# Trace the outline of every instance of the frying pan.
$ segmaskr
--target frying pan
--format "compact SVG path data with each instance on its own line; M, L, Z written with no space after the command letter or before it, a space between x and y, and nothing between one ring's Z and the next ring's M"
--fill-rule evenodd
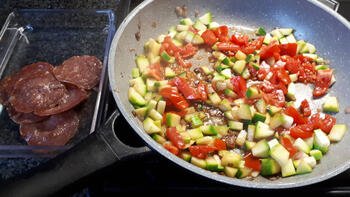
M338 123L347 123L348 117L343 113L345 108L350 105L349 93L350 81L346 78L350 70L350 57L348 53L350 38L350 23L335 12L317 1L291 0L252 0L248 1L242 0L229 1L221 0L184 0L180 1L160 0L146 0L133 10L122 23L115 35L110 48L108 68L110 87L118 108L106 122L104 126L85 140L80 144L54 159L38 171L23 178L7 186L3 194L21 196L36 196L49 194L97 170L128 157L141 155L151 150L170 160L185 169L209 179L230 185L249 188L274 189L299 187L316 183L334 176L348 169L350 165L350 142L350 137L347 133L342 141L331 146L329 151L315 168L312 173L284 178L273 181L260 177L252 181L241 179L235 179L219 175L199 168L175 156L166 150L143 131L142 123L132 115L133 106L128 102L129 75L135 64L135 53L130 52L130 48L136 48L136 53L142 53L144 43L150 38L154 38L161 34L166 33L170 26L178 23L180 19L175 14L173 9L177 6L187 5L189 17L194 18L194 11L198 10L201 14L211 11L215 16L215 21L222 24L248 28L266 27L269 32L275 27L289 27L295 29L297 38L306 40L316 45L318 54L322 57L330 60L331 66L335 68L337 82L332 87L329 94L338 98L340 105L340 112L335 115ZM112 128L114 122L121 113L127 121L148 146L146 147L134 148L124 144L119 140L113 131L118 132L121 128ZM298 98L307 97L311 98L312 86L297 86ZM138 42L135 38L139 22L141 26L141 38ZM322 98L315 101L314 110L322 103ZM156 28L152 27L153 21L157 24Z

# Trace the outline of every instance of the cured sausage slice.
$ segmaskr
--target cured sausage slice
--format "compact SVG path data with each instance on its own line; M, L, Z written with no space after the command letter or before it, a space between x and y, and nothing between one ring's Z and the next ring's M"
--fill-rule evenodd
M15 84L12 89L9 100L11 104L15 109L17 111L25 113L30 113L34 111L46 109L56 105L59 101L64 95L67 90L63 84L56 79L50 70L44 70L40 71L34 70L35 71L29 70L24 75L20 76ZM29 76L30 71L33 74Z
M84 55L85 56L74 56L66 60L59 66L55 67L53 71L55 76L59 81L69 83L75 85L80 88L85 89L91 89L96 86L99 82L102 68L102 63L97 57Z
M60 100L57 105L52 108L36 111L34 111L35 114L41 116L46 116L60 113L71 109L79 104L83 101L87 99L89 95L84 89L81 89L73 85L69 85L67 86L66 86L68 91L65 94Z
M48 116L38 116L32 113L27 113L17 112L10 104L7 108L8 113L10 117L15 123L19 124L28 123L32 123L39 122L48 118Z
M62 113L50 116L49 118L43 121L35 123L27 124L20 124L20 133L23 139L30 145L58 146L66 144L78 131L79 119L77 114L74 110L70 110Z

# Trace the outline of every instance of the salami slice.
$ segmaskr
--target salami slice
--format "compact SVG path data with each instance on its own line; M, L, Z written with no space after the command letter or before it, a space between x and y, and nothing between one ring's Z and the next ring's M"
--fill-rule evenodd
M46 116L60 113L71 109L79 104L88 98L88 93L83 89L81 89L73 85L70 85L66 86L68 91L65 94L60 100L57 105L51 108L42 110L34 111L35 114L41 116Z
M11 104L15 109L17 111L25 113L30 113L34 111L46 109L50 108L53 106L57 105L60 100L64 95L67 90L64 85L55 78L51 70L44 70L40 71L36 70L32 71L30 68L23 77L23 75L20 76L15 84L12 89L9 100ZM32 73L29 77L28 73Z
M69 83L75 85L80 88L85 89L91 89L96 86L99 82L102 68L102 63L97 57L84 55L85 56L74 56L66 60L59 66L55 67L53 71L55 76L59 81Z
M70 110L62 113L50 116L49 118L43 121L35 123L27 124L20 124L20 133L23 138L30 145L56 146L64 145L73 137L74 137L78 130L79 123L79 119L77 114L74 110Z
M32 113L26 113L18 112L10 105L6 107L6 108L10 117L15 123L19 124L28 123L32 123L39 122L48 118L48 116L38 116Z

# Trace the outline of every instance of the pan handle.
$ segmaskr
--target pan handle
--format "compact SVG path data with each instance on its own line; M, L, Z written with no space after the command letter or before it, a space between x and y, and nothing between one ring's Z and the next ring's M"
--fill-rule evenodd
M339 2L336 0L318 0L319 2L329 7L335 11L336 12L338 11L340 3L339 5Z
M143 153L150 152L150 148L146 147L135 148L124 144L117 138L112 129L115 121L119 114L116 110L107 121L102 128L90 135L80 143L69 150L44 164L24 175L13 180L8 185L3 185L0 191L0 196L14 196L18 197L25 196L47 196L84 177L92 173L126 157L139 155ZM114 144L111 144L112 140Z

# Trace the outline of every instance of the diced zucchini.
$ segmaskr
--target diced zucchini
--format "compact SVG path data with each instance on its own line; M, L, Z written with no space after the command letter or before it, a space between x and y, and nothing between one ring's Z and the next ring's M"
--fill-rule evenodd
M306 46L304 46L308 48L308 52L312 54L313 54L317 51L316 50L315 46L309 43L306 43Z
M245 79L249 79L251 75L250 74L249 70L247 67L243 70L242 75L242 77Z
M209 12L205 14L199 18L199 21L205 25L209 25L212 21L212 17L210 12Z
M280 107L278 107L271 105L268 107L270 115L272 115L272 116L277 113L281 111L283 109Z
M164 50L161 55L161 56L163 59L164 60L169 63L174 63L175 62L175 58L170 56L171 55L167 55L169 54ZM170 73L175 76L175 73L173 72L174 73ZM168 67L167 67L167 68L171 69Z
M233 91L229 89L225 89L224 91L225 95L226 95L232 98L237 98L237 94Z
M166 105L166 101L161 100L159 101L158 102L157 106L157 110L160 114L164 114Z
M296 43L297 42L293 34L291 34L286 37L286 38L289 44L290 43Z
M233 152L226 152L228 153L224 154L221 160L221 165L226 166L240 167L239 166L241 159L242 161L242 156L240 154Z
M236 139L236 144L240 146L243 146L247 136L247 132L245 130L241 130Z
M203 123L197 115L193 115L191 118L191 124L193 128L195 128L199 127L203 125Z
M247 130L247 134L248 132L247 136L247 140L252 141L253 141L254 137L255 129L256 128L255 125L248 125Z
M272 37L268 32L265 36L263 43L264 44L268 45L270 42L272 38Z
M316 159L316 160L320 160L323 156L322 152L319 150L315 149L310 151L310 155Z
M191 163L196 166L201 168L206 169L207 165L206 161L204 159L200 159L196 157L192 157L191 159Z
M290 74L289 76L291 80L291 82L296 82L298 79L298 74L296 73L294 74Z
M220 26L217 22L211 22L210 24L209 22L208 28L210 29L214 29Z
M186 25L190 26L194 24L192 20L189 18L184 18L186 19L182 19L180 22L180 24L185 25Z
M329 144L330 146L330 141L327 136L322 130L318 129L316 130L314 130L314 148L319 150L323 153L326 153L328 150Z
M296 88L294 83L290 83L288 86L288 90L287 97L292 100L296 100L295 99Z
M139 55L136 59L136 62L137 66L141 73L145 73L147 70L150 64L149 63L148 59L143 55Z
M199 128L194 128L196 129L191 129L187 131L190 136L192 140L196 140L203 137L203 134Z
M206 169L212 171L218 171L218 168L219 164L214 157L210 156L206 158L206 162L207 164Z
M172 39L177 33L175 26L171 26L169 30L168 31L168 37L169 35Z
M256 142L252 141L245 141L244 144L244 149L247 151L251 151L251 150L256 144Z
M219 108L225 112L226 111L231 111L232 107L231 109L231 102L227 99L225 98L224 100L223 98L219 105Z
M267 139L263 139L261 140L254 145L251 150L253 155L253 156L258 157L268 157L270 154L270 148L266 140Z
M159 53L161 45L153 39L152 38L148 40L149 44L149 50L148 52L152 54L154 57L159 56Z
M266 138L272 136L273 136L274 132L274 130L270 129L269 125L266 124L262 122L258 121L256 124L256 127L254 137L257 139Z
M151 92L155 92L156 90L155 83L156 81L152 79L148 78L146 80L146 85L147 91Z
M129 100L132 104L140 106L142 106L146 105L146 102L144 98L132 87L130 87L129 90L128 94Z
M278 30L280 29L273 29L275 30L271 31L272 36L277 37L277 39L280 39L284 37L283 34Z
M161 114L157 111L154 109L152 109L149 114L150 117L155 120L162 120L163 118Z
M259 27L256 31L257 36L258 35L265 36L266 35L266 31L261 27Z
M218 133L214 126L210 125L202 125L204 126L200 126L199 128L201 132L205 135L217 135Z
M203 23L198 20L197 20L193 26L193 27L199 31L205 31L207 28Z
M282 114L280 113L276 113L271 119L270 124L270 128L273 129L278 128L276 127L282 126L285 122L285 120Z
M274 138L268 142L268 144L270 148L270 151L275 145L279 144L279 142L276 138Z
M276 162L282 167L283 170L283 166L288 162L289 157L289 153L281 144L277 144L271 149L270 154L273 159L277 161Z
M152 99L148 102L147 106L148 106L150 110L155 109L157 104L157 101L156 101Z
M245 167L244 168L240 168L236 174L236 177L240 179L243 178L244 178L250 175L252 171L252 169Z
M240 106L237 112L237 117L242 120L251 120L252 118L251 109L250 111L250 106L247 104L240 104Z
M166 116L166 123L168 127L175 127L180 124L181 116L178 115L174 113L167 113Z
M192 41L191 40L192 44L198 45L201 44L205 43L204 42L203 38L199 35L194 35Z
M159 43L163 43L164 42L164 38L167 36L163 34L159 35L157 38L157 42Z
M207 145L212 144L214 139L212 138L214 137L209 136L205 136L200 138L199 137L196 141L196 144L199 145Z
M194 33L190 31L186 31L187 33L184 40L185 41L188 43L191 43L193 38L194 38L195 34Z
M243 72L246 65L246 61L244 60L239 60L237 61L236 61L233 67L234 72L238 74L242 74L242 72Z
M317 162L315 158L311 156L312 157L306 156L308 157L304 157L303 159L306 163L310 165L310 167L314 168L316 166Z
M230 129L235 130L239 130L237 131L243 130L243 123L238 121L229 121L228 124Z
M219 73L222 75L227 79L233 78L232 77L231 69L227 68L229 69L224 69Z
M224 172L226 176L233 178L235 177L238 171L238 169L236 168L231 167L227 166L224 167Z
M180 157L185 160L185 161L190 162L192 157L190 153L188 152L184 152L186 151L182 152L181 151Z
M266 104L264 100L265 99L262 99L258 100L255 104L255 106L258 112L264 114L266 113Z
M244 60L244 62L247 58L247 55L241 51L239 50L238 50L235 55L234 57L238 60Z
M142 96L146 96L145 95L147 91L146 85L143 80L142 77L138 77L138 78L132 80L136 81L134 82L134 86L133 86L136 91Z
M183 31L179 33L178 33L174 36L174 40L175 39L181 42L185 41L185 38L187 34L187 31Z
M222 75L216 72L214 72L214 78L211 80L215 82L218 81L225 81L225 76Z
M160 144L164 144L162 143L166 142L166 139L160 135L158 134L152 134L152 138L157 142Z
M133 68L132 71L132 75L133 79L140 77L140 72L138 68Z
M274 175L279 173L281 171L281 167L280 166L276 161L271 158L267 158L263 159L259 159L261 160L261 175L266 176Z
M266 115L264 114L258 113L260 112L255 112L253 117L252 122L255 123L259 121L264 122L266 118Z
M339 105L336 97L329 96L331 97L327 97L323 106L323 111L326 112L339 112Z
M143 125L144 129L148 135L149 134L157 133L161 132L161 128L156 125L154 121L150 118L146 118L143 122Z
M280 33L284 35L288 35L292 34L294 30L290 28L280 28L278 29Z
M310 136L312 137L306 138L304 139L305 143L307 143L311 150L313 147L314 136Z
M347 130L347 126L344 124L337 124L333 126L328 136L329 140L332 142L339 142L344 136Z
M307 163L303 160L300 160L300 164L299 162L297 169L296 170L296 174L298 175L302 174L311 173L312 171L312 167Z
M146 118L144 117L148 116L149 112L150 112L149 107L142 107L134 110L135 114L139 117Z
M305 53L304 52L303 56L308 57L314 60L315 62L318 57L318 55L317 54Z
M176 26L176 30L180 32L187 31L188 30L190 26L188 25L184 25L180 24Z
M211 71L210 68L207 66L201 66L202 71L207 75L209 75L213 73L212 69Z
M279 40L281 44L288 44L288 40L284 37Z
M296 42L297 44L297 53L302 53L302 49L303 51L306 45L306 42L304 40L300 40Z
M209 98L211 102L212 102L214 106L218 106L221 102L221 99L216 92L212 94L209 94Z
M292 159L287 159L286 163L285 164L281 166L282 177L285 177L295 175L296 173L293 163Z
M288 129L289 128L291 127L294 121L294 118L283 113L282 115L284 120L284 123L282 125L283 127Z
M315 68L317 70L327 70L330 68L328 66L324 65L316 65Z
M309 154L311 148L308 145L303 139L299 138L297 138L294 143L293 146L297 148L299 151L303 151L304 153Z
M222 136L226 136L229 129L229 127L225 126L214 126L214 127L218 134L220 134Z
M261 96L258 89L255 87L251 87L253 86L249 87L248 88L246 92L246 97L250 99L251 97L251 99L260 97Z
M165 70L165 77L168 78L172 78L176 76L175 72L169 67L166 67Z

